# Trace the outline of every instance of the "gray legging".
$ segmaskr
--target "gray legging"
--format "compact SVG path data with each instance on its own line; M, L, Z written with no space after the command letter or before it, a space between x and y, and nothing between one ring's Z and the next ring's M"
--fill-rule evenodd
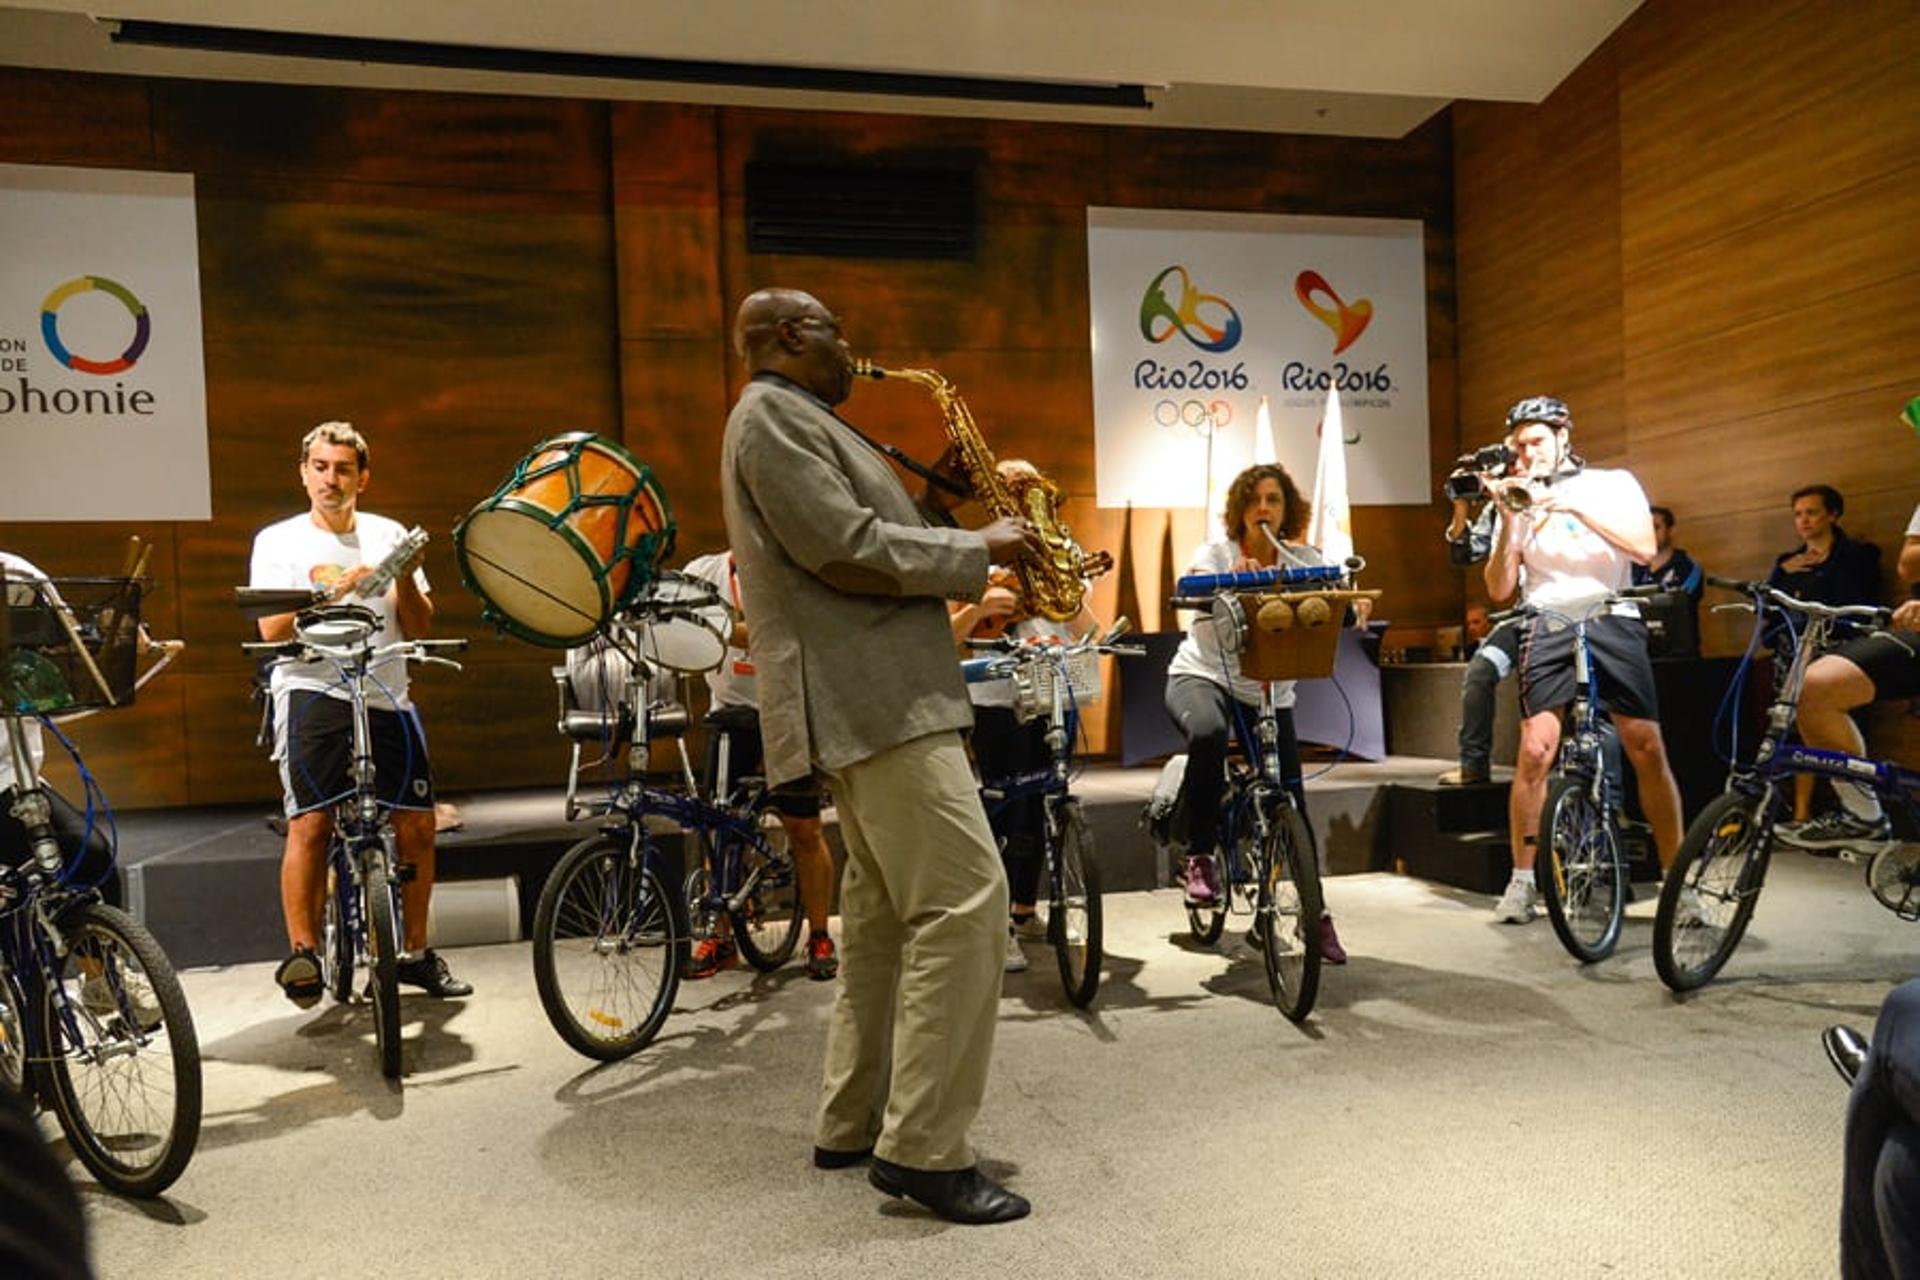
M1247 737L1254 733L1259 707L1239 702L1237 718L1232 711L1237 704L1226 687L1199 676L1175 675L1169 678L1165 698L1167 710L1188 741L1188 758L1180 797L1187 816L1188 851L1194 855L1211 854L1215 849L1219 810L1225 786L1224 773L1230 727L1237 720L1242 749L1252 758L1257 756L1256 744ZM1277 710L1278 748L1283 778L1305 818L1306 804L1299 753L1291 708Z
M1497 686L1517 668L1521 627L1510 621L1495 628L1480 645L1469 662L1463 682L1459 756L1460 768L1464 773L1485 776L1490 774Z

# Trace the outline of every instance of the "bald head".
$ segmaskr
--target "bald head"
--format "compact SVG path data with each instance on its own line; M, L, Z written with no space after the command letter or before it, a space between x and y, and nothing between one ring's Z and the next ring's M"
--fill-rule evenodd
M769 287L750 294L739 306L733 332L734 345L752 375L770 371L787 378L833 405L842 402L851 390L852 358L835 316L813 296L801 290Z

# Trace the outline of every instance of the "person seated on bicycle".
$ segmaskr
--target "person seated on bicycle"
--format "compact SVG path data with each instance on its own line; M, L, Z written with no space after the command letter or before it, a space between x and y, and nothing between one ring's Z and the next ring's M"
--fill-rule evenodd
M427 635L434 611L418 556L379 598L354 597L353 590L407 534L402 524L358 509L358 499L370 480L368 445L348 422L316 425L302 440L298 475L310 501L309 511L267 526L253 540L249 584L256 588L323 588L335 602L350 599L377 611L383 624L371 640L375 647ZM282 909L291 952L276 970L275 980L294 1004L308 1008L319 1000L324 985L317 949L327 878L327 855L334 824L331 807L351 792L352 704L331 663L319 662L277 665L272 673L274 760L280 767L288 821L281 879ZM425 943L435 866L433 784L420 718L409 698L405 657L393 654L373 667L367 685L378 794L392 816L399 860L415 870L402 889L407 951L398 962L398 979L440 998L466 996L472 992ZM257 626L265 641L293 640L295 613L263 617Z
M0 866L24 867L33 859L30 831L13 812L17 790L23 781L30 785L37 781L48 802L53 833L65 863L67 884L95 887L109 906L124 907L121 880L115 865L115 851L103 823L93 822L40 776L45 757L43 730L37 718L22 714L17 720L32 777L18 779L6 726L0 723ZM28 559L0 549L0 568L7 578L6 603L9 608L25 608L46 601L53 588L46 574ZM142 974L126 972L122 981L139 1019L158 1023L161 1006ZM102 1017L117 1010L114 995L100 972L90 972L81 986L83 1003Z
M1630 585L1632 563L1650 561L1657 547L1646 495L1630 471L1588 468L1570 449L1571 415L1565 403L1552 397L1532 397L1514 405L1506 420L1525 475L1491 483L1496 490L1519 486L1528 499L1515 511L1502 502L1494 546L1484 569L1491 598L1503 601L1522 588L1526 605L1574 617ZM1521 642L1521 739L1509 803L1513 874L1494 914L1503 923L1527 923L1535 914L1534 860L1547 777L1555 762L1561 736L1561 710L1576 699L1574 628L1544 614L1528 619ZM1645 626L1631 601L1616 601L1585 628L1601 704L1608 711L1638 780L1639 792L1663 869L1672 860L1681 839L1681 803L1660 733L1655 688Z
M1894 611L1890 626L1847 641L1813 661L1807 668L1795 721L1803 744L1864 757L1867 747L1852 712L1877 700L1920 697L1920 505L1916 507L1906 531L1897 570L1911 597ZM1780 841L1807 849L1834 850L1876 845L1890 839L1889 825L1876 793L1869 787L1836 779L1833 784L1840 808L1807 823L1776 828Z
M1186 740L1188 757L1179 800L1187 816L1185 893L1188 904L1210 909L1224 900L1215 857L1216 833L1224 790L1229 727L1238 723L1242 749L1252 758L1258 758L1258 743L1250 740L1262 701L1262 682L1240 675L1238 656L1222 651L1210 614L1197 614L1170 663L1164 703ZM1239 473L1228 488L1223 521L1225 537L1203 544L1190 559L1186 574L1212 574L1271 568L1281 563L1276 541L1286 545L1290 564L1321 564L1320 551L1301 541L1310 520L1311 504L1279 464L1256 464ZM1281 773L1305 820L1305 794L1292 710L1296 698L1293 680L1273 683ZM1334 965L1346 962L1330 913L1324 913L1318 931L1323 958Z
M1023 972L1030 966L1020 940L1045 936L1036 911L1045 835L1045 798L1038 794L988 808L1009 885L1010 917L1004 970ZM1049 766L1052 756L1046 738L1049 726L1043 717L1022 725L1015 716L1013 680L1009 677L967 685L976 723L970 741L982 779L1023 774ZM997 565L989 571L989 585L978 604L951 603L951 623L956 643L1005 635L1027 643L1075 641L1101 626L1086 596L1076 617L1064 623L1026 614L1017 591L1017 580L1011 569ZM1003 479L1040 475L1031 463L1018 459L1002 459L996 468Z
M706 779L716 804L727 801L718 788L762 771L764 758L756 678L748 650L749 626L740 611L741 593L731 550L695 558L682 572L712 584L733 607L722 625L730 629L728 650L720 665L704 675L711 695ZM821 822L822 800L818 783L811 777L774 788L769 796L792 850L800 897L809 923L805 968L809 978L823 982L836 977L839 962L827 922L834 889L834 867ZM736 946L723 917L713 936L702 940L694 949L688 979L704 978L739 963ZM719 777L721 743L728 743L728 780Z

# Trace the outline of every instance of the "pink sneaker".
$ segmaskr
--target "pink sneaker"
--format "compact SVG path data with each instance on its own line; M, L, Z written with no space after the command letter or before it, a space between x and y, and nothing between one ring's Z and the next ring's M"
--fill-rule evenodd
M1185 901L1190 906L1211 907L1216 905L1219 897L1218 880L1214 857L1210 855L1195 855L1188 858L1186 869L1185 888Z

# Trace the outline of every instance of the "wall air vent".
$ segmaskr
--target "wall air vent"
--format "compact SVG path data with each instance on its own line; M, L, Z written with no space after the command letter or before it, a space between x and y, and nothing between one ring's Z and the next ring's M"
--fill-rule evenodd
M975 165L944 160L940 165L889 163L857 164L811 164L753 161L746 168L746 209L749 252L850 258L966 260L974 255L977 235Z

